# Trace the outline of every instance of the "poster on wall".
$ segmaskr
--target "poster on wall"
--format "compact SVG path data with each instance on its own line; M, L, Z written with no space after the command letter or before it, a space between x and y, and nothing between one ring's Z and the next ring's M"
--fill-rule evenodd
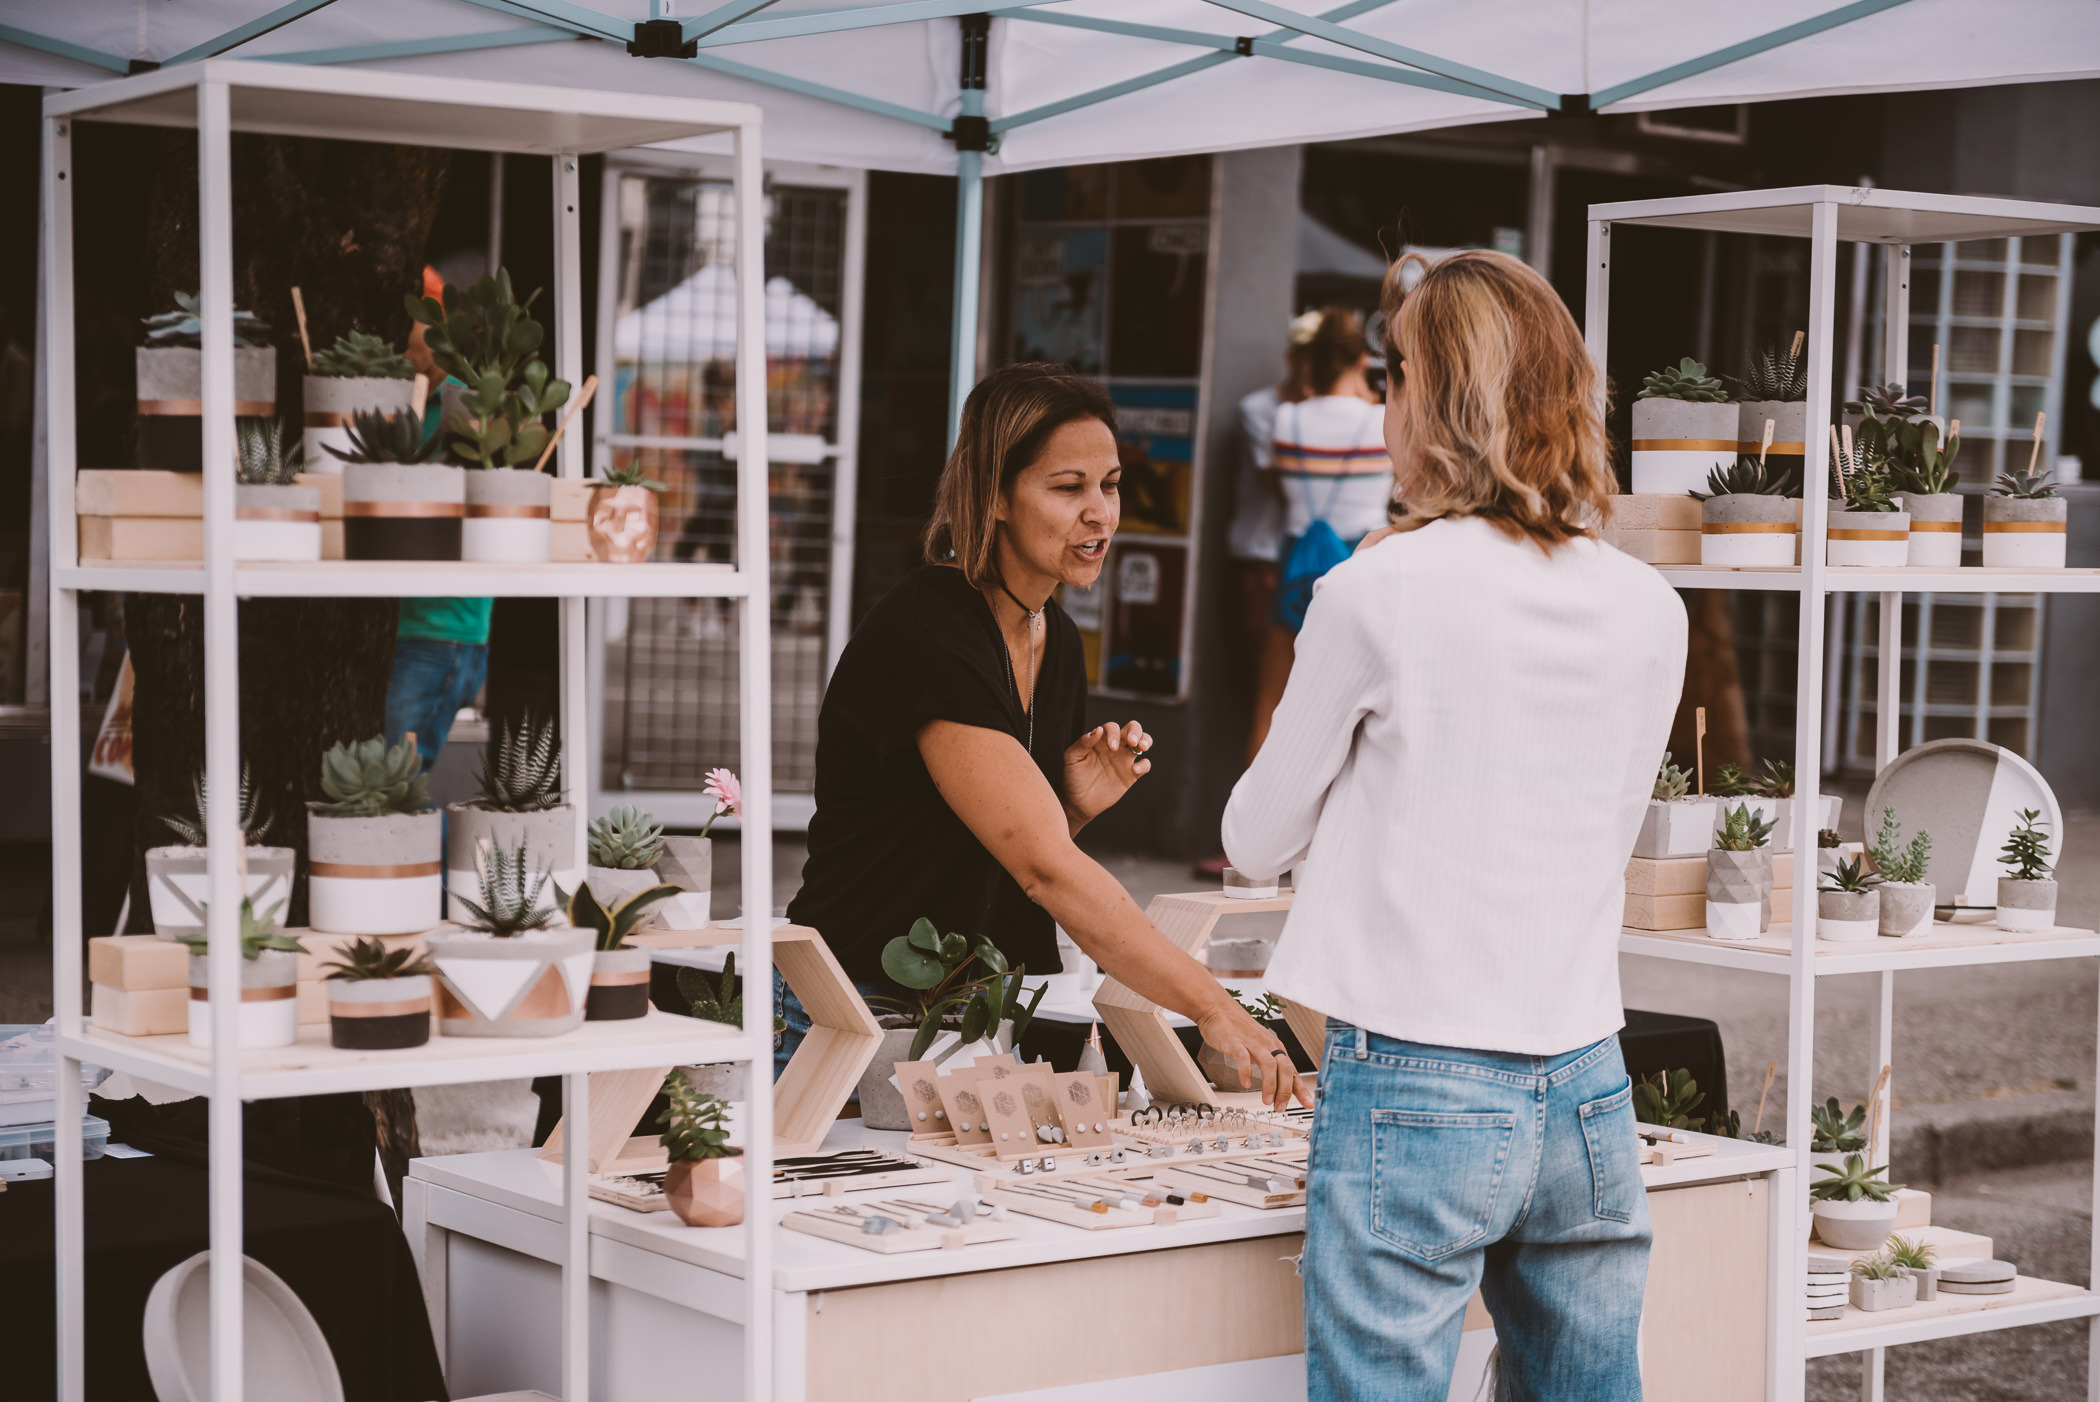
M1189 531L1194 472L1193 449L1198 393L1196 386L1174 386L1111 384L1110 394L1116 408L1118 448L1121 465L1122 533L1184 537Z
M1103 631L1106 622L1110 564L1105 564L1102 573L1090 587L1080 588L1069 585L1060 586L1059 597L1061 605L1072 619L1079 632L1082 644L1087 685L1091 688L1100 687Z
M1106 275L1109 241L1106 228L1025 231L1016 242L1015 299L1009 360L1020 362L1036 361L1067 364L1080 374L1095 375L1101 373L1105 338Z
M1113 549L1106 571L1110 593L1106 659L1101 685L1111 690L1165 697L1179 696L1182 682L1183 622L1187 553L1184 545L1120 540Z

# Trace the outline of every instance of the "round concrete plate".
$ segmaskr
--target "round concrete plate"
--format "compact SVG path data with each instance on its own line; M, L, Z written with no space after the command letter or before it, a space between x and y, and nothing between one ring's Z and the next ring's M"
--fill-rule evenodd
M2013 1264L1999 1260L1970 1260L1950 1263L1942 1267L1941 1278L1943 1283L1989 1283L2012 1280L2018 1272Z
M1982 1295L2010 1293L2014 1290L2016 1282L2009 1279L2004 1281L1973 1283L1950 1283L1943 1280L1940 1285L1940 1293L1960 1295Z
M245 1272L243 1345L245 1396L276 1402L344 1402L344 1394L331 1352L317 1322L289 1286L260 1262L243 1257ZM167 1271L152 1287L143 1316L143 1342L150 1380L159 1402L201 1402L210 1397L210 1251L202 1251Z
M1884 808L1893 807L1907 840L1922 828L1931 834L1932 848L1927 878L1936 888L1939 905L1995 908L2000 851L2023 809L2039 810L2050 840L2053 860L2060 864L2064 830L2061 805L2035 766L2008 749L1976 739L1951 738L1928 742L1902 753L1876 777L1868 796L1862 824L1869 840L1878 832Z

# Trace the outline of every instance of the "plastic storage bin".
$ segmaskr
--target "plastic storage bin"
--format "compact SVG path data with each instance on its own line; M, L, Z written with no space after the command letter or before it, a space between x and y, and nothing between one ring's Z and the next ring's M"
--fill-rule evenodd
M33 1158L55 1162L56 1152L55 1124L50 1122L0 1128L0 1161ZM86 1116L83 1120L83 1159L94 1159L103 1156L109 1139L110 1125L100 1117Z

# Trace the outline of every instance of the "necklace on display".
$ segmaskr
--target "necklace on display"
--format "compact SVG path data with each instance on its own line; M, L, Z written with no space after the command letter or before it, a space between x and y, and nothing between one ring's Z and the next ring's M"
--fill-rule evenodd
M1024 746L1032 758L1035 711L1033 700L1037 670L1035 656L1034 635L1043 618L1048 599L1040 606L1031 609L1007 585L1002 577L999 581L1001 591L1020 609L1028 632L1026 650L1029 666L1029 681L1027 693L1023 694L1013 666L1010 650L1006 648L1002 627L1001 631L1002 657L1006 664L1006 672L1016 698L1026 717Z

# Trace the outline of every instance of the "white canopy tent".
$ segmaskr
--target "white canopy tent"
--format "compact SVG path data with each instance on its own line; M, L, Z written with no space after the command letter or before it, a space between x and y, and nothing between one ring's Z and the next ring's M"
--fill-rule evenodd
M620 359L634 360L646 355L652 362L677 365L733 359L736 345L735 272L731 266L711 263L651 301L620 316L614 325L614 350ZM768 278L765 289L765 339L768 358L828 358L838 352L839 320L782 276Z
M755 101L764 107L769 158L959 176L954 374L955 408L971 382L984 175L1051 166L1355 137L1559 113L1635 110L2100 76L2100 5L2088 0L1763 0L1466 0L1009 0L921 0L294 0L266 10L267 0L77 0L64 6L0 0L0 81L77 87L125 71L222 55L476 77L517 77L586 87Z

